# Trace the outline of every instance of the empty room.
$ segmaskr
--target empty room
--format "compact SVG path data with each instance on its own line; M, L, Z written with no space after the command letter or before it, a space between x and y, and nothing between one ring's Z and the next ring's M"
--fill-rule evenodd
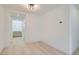
M79 54L79 48L78 50L79 46L79 16L78 18L79 12L79 5L77 4L78 5L70 4L0 4L0 55L72 55Z

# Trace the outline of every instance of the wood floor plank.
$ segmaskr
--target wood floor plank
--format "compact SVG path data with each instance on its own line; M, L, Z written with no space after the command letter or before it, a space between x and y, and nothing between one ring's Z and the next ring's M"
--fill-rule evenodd
M22 46L15 44L14 44L6 48L4 48L1 54L4 55L61 55L65 54L49 46L42 42L36 42L34 43L26 44L20 45Z
M45 51L49 53L49 54L57 55L61 55L63 53L65 56L66 54L65 53L60 51L57 49L52 47L45 43L40 41L40 42L37 43L37 44L41 46L39 47L43 47L44 51L47 50ZM50 52L51 52L52 53L50 53ZM35 43L35 44L36 44L36 43Z

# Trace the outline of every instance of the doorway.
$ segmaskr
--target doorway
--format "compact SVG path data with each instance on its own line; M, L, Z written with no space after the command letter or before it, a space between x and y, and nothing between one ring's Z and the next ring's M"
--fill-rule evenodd
M25 20L25 15L21 14L15 14L17 13L11 15L11 44L23 44L24 43L25 35L24 36L25 28L25 23L24 18Z

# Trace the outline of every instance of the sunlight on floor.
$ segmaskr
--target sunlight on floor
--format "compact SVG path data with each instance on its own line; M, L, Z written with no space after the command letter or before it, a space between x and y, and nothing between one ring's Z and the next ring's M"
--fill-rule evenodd
M16 37L18 38L13 38L11 41L11 47L13 45L14 46L18 46L16 45L20 46L24 46L25 44L25 43L22 37Z

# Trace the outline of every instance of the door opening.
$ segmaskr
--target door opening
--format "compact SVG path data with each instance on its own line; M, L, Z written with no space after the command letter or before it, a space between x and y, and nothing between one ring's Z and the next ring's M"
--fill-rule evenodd
M24 34L25 24L24 19L24 15L19 14L15 14L11 16L11 41L14 42L18 43L24 41Z

